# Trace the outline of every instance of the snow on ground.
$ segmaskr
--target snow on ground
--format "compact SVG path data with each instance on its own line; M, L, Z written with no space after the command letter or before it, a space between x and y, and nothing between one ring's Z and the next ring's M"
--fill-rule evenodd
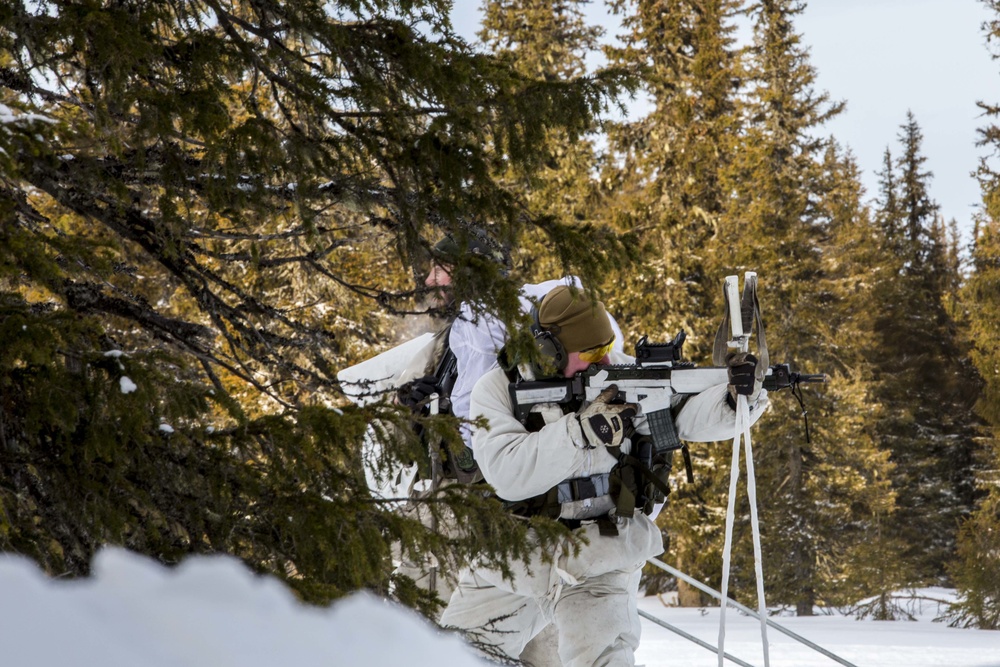
M845 616L773 617L773 621L859 667L1000 667L1000 632L954 628L932 620L939 615L936 605L925 605L914 621L860 621ZM635 662L651 667L717 667L718 655L644 620L641 644ZM640 600L640 609L713 645L717 645L719 630L719 608L667 608L655 596ZM760 621L730 609L726 616L725 652L753 665L763 666ZM774 667L837 667L838 663L768 626L770 664ZM933 597L945 597L943 589L929 591Z
M50 581L26 558L0 556L0 665L7 667L373 667L380 665L414 667L482 667L456 637L443 636L417 615L366 594L354 595L326 609L300 605L285 586L275 578L257 576L231 557L191 557L174 569L167 569L146 558L118 549L107 549L96 555L93 578L74 581Z
M48 580L31 561L13 555L0 556L0 666L9 667L261 667L293 666L483 667L456 638L437 630L414 613L367 594L356 594L325 608L304 607L277 579L257 576L231 557L191 557L173 570L122 549L105 549L94 559L94 575L88 580ZM781 624L860 667L1000 667L1000 632L955 629L931 621L937 611L925 608L916 622L872 622L832 616L775 619ZM649 667L716 666L718 656L646 621L636 663ZM641 600L641 609L715 645L718 637L718 609L667 608L655 596ZM759 622L734 612L727 613L726 650L752 665L763 665ZM770 664L776 667L835 667L836 663L769 628Z

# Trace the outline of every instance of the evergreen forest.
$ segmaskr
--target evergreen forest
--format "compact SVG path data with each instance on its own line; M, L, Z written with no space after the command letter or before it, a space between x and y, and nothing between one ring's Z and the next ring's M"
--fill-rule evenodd
M365 587L432 614L442 603L392 571L393 547L448 554L441 566L475 555L501 567L530 553L529 526L544 540L564 538L562 526L544 519L518 521L477 487L446 486L424 500L431 512L452 512L467 529L460 536L438 534L368 491L360 442L371 423L395 434L378 465L425 460L409 414L388 397L359 406L348 399L336 373L427 330L444 315L424 285L433 246L447 234L463 243L480 228L513 253L510 273L476 255L463 256L453 272L455 297L506 321L514 346L531 342L516 294L521 285L572 274L604 301L623 328L627 350L643 335L662 342L686 331L685 358L707 365L723 310L721 280L756 270L772 361L830 378L803 391L804 408L788 391L777 393L753 435L767 602L807 615L824 605L883 620L907 616L894 592L925 585L953 586L961 595L952 623L1000 630L1000 98L984 81L977 178L982 196L970 245L934 200L919 118L908 114L888 138L875 192L865 191L854 155L823 128L844 106L817 89L806 40L795 28L802 0L607 0L626 33L614 45L584 19L581 0L484 0L477 44L463 40L450 21L450 0L8 0L0 4L0 549L30 557L52 576L86 576L96 550L118 544L172 565L192 553L225 553L288 583L304 601L321 604ZM660 515L668 562L719 588L729 473L728 445L691 445L694 482L675 464L669 508ZM756 596L748 506L742 486L738 498L730 595L747 604ZM421 430L459 445L453 417L421 417ZM978 37L1000 54L1000 0L982 0L993 16ZM622 112L639 95L651 102L640 118ZM649 592L675 585L648 571ZM685 604L707 604L696 590L680 590Z

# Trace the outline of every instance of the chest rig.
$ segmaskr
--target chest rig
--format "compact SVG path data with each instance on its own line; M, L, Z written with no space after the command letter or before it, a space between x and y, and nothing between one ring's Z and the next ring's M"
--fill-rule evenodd
M664 502L670 491L667 481L672 465L673 448L660 448L659 454L651 436L637 434L633 431L628 436L631 443L630 451L626 453L619 447L608 447L607 451L617 459L617 463L610 472L564 480L543 494L524 500L507 503L507 507L517 516L543 516L557 520L574 530L585 521L597 521L601 535L612 536L618 535L617 524L619 520L632 518L637 508L650 515L655 503ZM528 432L538 432L548 424L580 409L582 401L575 400L567 402L539 404L519 419ZM661 431L668 430L677 448L681 447L672 418L658 426ZM504 369L512 384L522 380L516 367Z

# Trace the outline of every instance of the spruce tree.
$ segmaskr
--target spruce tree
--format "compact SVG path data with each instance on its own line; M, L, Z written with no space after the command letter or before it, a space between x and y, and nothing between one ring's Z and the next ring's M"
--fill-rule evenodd
M981 187L983 205L978 217L973 242L971 272L962 290L962 303L967 319L972 361L981 379L981 391L976 404L976 412L983 421L984 463L978 481L984 497L969 519L962 525L958 538L958 554L950 569L962 597L954 612L954 623L1000 630L1000 490L1000 355L997 342L1000 333L1000 197L1000 177L996 165L997 150L1000 146L1000 128L996 123L1000 108L997 104L980 102L979 106L991 122L981 129L979 144L989 151L981 160L977 175ZM984 25L988 43L995 45L1000 36L1000 2L990 0L985 3L992 12L992 19Z
M719 174L733 158L734 140L741 122L737 92L743 75L734 35L739 1L642 0L623 21L625 46L608 50L611 61L639 72L653 108L645 117L611 126L607 137L613 156L602 176L602 186L611 193L606 214L618 228L632 232L638 237L643 269L614 279L612 306L633 329L634 336L647 335L653 340L667 340L683 329L688 333L687 355L696 360L704 360L710 349L720 311L717 294L722 276L709 273L706 254L727 195L720 183ZM627 2L611 3L619 14L631 8Z
M863 310L869 291L864 274L876 260L866 241L867 214L863 208L857 168L822 135L822 125L843 107L814 90L815 72L793 24L803 5L797 1L775 0L753 6L754 36L748 67L747 126L725 183L733 194L721 223L716 258L720 273L759 272L760 294L772 362L788 361L804 372L826 372L832 377L829 388L805 388L811 430L807 440L798 404L788 395L774 394L770 411L760 422L754 435L766 589L770 603L792 605L799 615L811 614L816 603L837 604L849 597L861 578L849 566L864 557L856 551L857 541L878 532L878 521L892 514L891 499L882 495L888 463L871 437L871 425L880 409L868 393L863 353L869 340L863 320L851 319ZM739 508L734 550L734 593L740 598L753 596L753 572L746 504ZM717 497L723 500L725 479L716 481Z
M488 0L483 7L483 22L478 35L483 44L500 57L508 59L523 76L561 84L577 81L588 76L587 57L597 51L603 29L586 23L578 0ZM519 192L535 219L558 222L572 227L591 228L600 222L601 196L595 174L599 158L594 143L594 135L600 128L596 121L583 136L574 136L559 128L551 128L544 139L551 158L532 172L506 170L498 176L511 191ZM540 281L557 278L571 271L562 252L564 245L548 233L548 226L540 225L537 233L525 236L517 257L529 279ZM588 272L583 278L588 290L600 287L601 275ZM601 253L603 249L596 247L589 252Z
M984 210L974 239L972 272L963 289L963 302L967 309L972 347L971 358L982 380L982 390L976 405L977 412L984 423L983 469L979 472L978 483L984 495L974 512L962 525L958 536L957 556L950 564L949 570L961 595L960 601L952 611L954 623L988 629L1000 629L1000 506L1000 493L997 489L1000 482L1000 355L996 343L1000 330L1000 225L1000 179L984 162L979 172L984 194Z
M824 342L823 365L831 380L822 402L807 390L810 422L815 425L815 444L811 449L812 483L820 486L812 495L829 510L810 517L816 537L817 573L815 587L817 601L828 606L848 605L871 595L886 579L894 577L901 545L894 540L890 529L896 512L895 495L891 487L892 466L888 452L878 446L873 425L882 418L883 407L878 401L875 381L866 357L877 341L871 300L874 288L872 277L884 269L886 259L881 244L872 242L877 231L862 200L864 193L857 164L835 144L829 148L824 159L818 208L823 225L823 318L817 321L819 338Z
M685 359L710 364L710 350L721 313L718 286L724 276L708 267L710 246L728 195L719 177L733 158L734 142L740 127L739 85L742 79L740 52L735 48L734 25L740 3L733 0L702 2L669 0L611 4L624 18L624 46L608 50L612 62L636 71L642 78L642 92L649 98L653 108L643 117L609 126L608 141L612 156L602 172L601 185L608 195L605 216L618 228L635 234L641 267L623 275L613 275L607 291L611 310L621 316L629 343L646 334L653 341L671 340L680 330L686 331ZM679 455L674 463L673 496L658 521L663 526L668 560L697 577L718 576L719 551L706 545L721 541L720 525L706 516L705 485L715 477L717 447L700 444L691 447L696 482L687 484ZM700 594L680 583L681 604L702 604ZM661 572L648 567L647 590L666 585Z
M929 192L931 174L923 169L922 132L911 113L900 131L901 156L884 168L877 218L891 271L883 273L873 297L873 307L879 315L874 325L880 339L870 360L875 370L880 402L885 406L884 418L878 422L877 439L890 452L895 466L893 482L899 508L893 533L908 548L899 556L912 582L943 581L945 565L954 554L956 524L974 506L976 457L975 420L971 412L975 389L958 321L952 315L950 305L959 279L954 250ZM901 581L887 581L886 586L901 585Z
M502 170L529 172L553 159L546 138L557 126L571 141L587 130L620 83L610 75L557 83L527 76L503 59L473 51L451 30L444 1L354 3L135 0L74 5L14 1L0 6L0 294L0 437L0 549L29 554L52 573L84 574L95 548L120 543L171 563L189 552L226 552L287 580L309 600L323 600L359 588L388 589L391 541L498 559L523 555L526 526L511 521L496 503L456 487L439 496L470 529L453 544L382 508L367 492L357 445L369 422L404 419L388 400L362 409L347 404L335 371L384 347L402 329L396 316L419 311L414 279L430 245L448 231L463 242L471 223L488 220L497 239L510 242L540 222L495 175ZM517 311L517 280L490 263L467 257L454 273L457 298L485 294L494 310L511 319ZM573 248L585 247L593 230L544 221L546 230ZM575 256L576 263L600 271L602 257ZM410 461L418 451L411 437L396 455Z

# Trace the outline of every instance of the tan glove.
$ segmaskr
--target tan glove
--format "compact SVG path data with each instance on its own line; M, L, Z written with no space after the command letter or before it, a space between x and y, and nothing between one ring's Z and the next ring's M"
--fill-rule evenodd
M630 424L631 420L638 412L638 405L630 403L612 404L611 402L618 394L617 386L611 385L600 394L585 408L579 412L577 416L584 436L591 449L598 446L615 447L620 445Z

